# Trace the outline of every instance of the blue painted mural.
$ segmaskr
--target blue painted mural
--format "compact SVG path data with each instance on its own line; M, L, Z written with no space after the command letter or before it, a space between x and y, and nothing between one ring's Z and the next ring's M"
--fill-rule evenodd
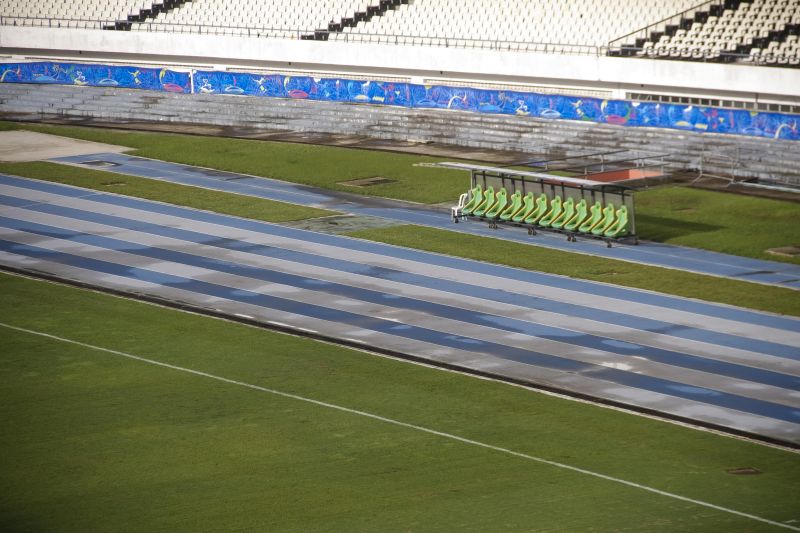
M626 101L461 87L429 86L405 83L255 74L238 72L205 71L179 72L167 69L68 63L37 62L29 63L0 64L0 83L47 83L94 86L113 86L175 92L258 96L388 105L416 108L452 109L476 112L586 121L636 127L640 126L796 140L800 140L800 115L748 111L686 105Z
M402 83L302 77L207 71L194 71L195 91L203 93L248 95L390 105L414 108L456 109L476 112L539 117L550 119L568 119L628 126L640 126L800 140L800 116L794 115L671 104L638 102L508 91L475 89L463 87L430 86Z
M0 82L11 83L30 83L133 88L186 93L191 92L190 73L173 71L165 68L160 69L131 66L109 66L105 65L43 62L7 64L0 65Z

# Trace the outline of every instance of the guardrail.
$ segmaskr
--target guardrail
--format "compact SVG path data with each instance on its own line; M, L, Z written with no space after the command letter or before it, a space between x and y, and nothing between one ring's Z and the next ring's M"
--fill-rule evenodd
M157 32L188 33L206 35L219 35L238 36L258 38L276 38L298 40L310 35L314 35L314 31L306 28L284 28L262 27L230 26L215 26L199 24L155 22L136 22L130 30L134 31Z
M68 18L40 17L26 17L8 16L0 15L0 25L11 26L25 26L38 27L61 28L86 29L102 29L107 25L114 25L113 21Z
M561 43L526 42L518 41L486 40L429 36L416 36L385 34L378 34L355 32L345 32L331 35L330 40L361 43L423 46L430 46L511 51L598 56L606 55L606 48L592 45Z

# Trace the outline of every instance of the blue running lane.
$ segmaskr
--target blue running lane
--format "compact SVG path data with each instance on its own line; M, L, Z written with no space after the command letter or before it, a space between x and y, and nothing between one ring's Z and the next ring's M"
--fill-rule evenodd
M403 202L381 201L381 207L373 207L375 199L353 195L334 195L325 190L271 179L207 169L115 153L98 154L57 158L51 161L97 168L85 162L105 161L114 165L103 170L245 195L303 205L321 207L357 215L374 216L401 222L504 239L529 244L711 275L800 289L800 267L790 264L738 257L695 249L643 241L639 246L619 246L609 249L600 241L580 239L575 243L566 242L563 236L543 233L531 238L523 229L505 228L493 230L480 223L452 224L447 210L427 208ZM465 172L465 191L468 187L468 177Z
M497 315L491 315L443 304L322 280L176 251L95 235L88 234L37 223L0 217L0 227L12 229L42 236L63 239L88 245L169 262L184 264L215 271L324 293L383 305L387 304L471 324L497 328L509 331L597 350L608 350L610 346L617 355L639 356L643 354L650 360L672 365L793 390L800 390L800 377L780 373L681 353L608 338Z

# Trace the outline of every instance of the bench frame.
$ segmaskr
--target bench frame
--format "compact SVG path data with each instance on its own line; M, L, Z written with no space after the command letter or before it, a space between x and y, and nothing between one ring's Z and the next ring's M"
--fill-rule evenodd
M611 202L617 209L623 205L627 206L628 216L628 233L621 237L612 238L601 235L521 223L482 216L464 215L461 210L469 199L469 193L462 194L459 200L459 205L452 208L451 215L453 222L472 219L487 222L492 230L502 226L527 228L529 235L536 235L539 231L566 235L569 242L576 242L578 237L605 241L610 248L614 242L639 243L636 232L634 190L622 185L599 182L588 179L566 177L523 171L516 171L486 167L470 167L471 177L470 190L479 184L484 191L489 186L494 187L495 191L504 188L509 196L518 191L524 196L530 191L537 197L544 192L550 202L557 195L564 199L573 198L576 203L584 198L590 206L599 200L604 206Z

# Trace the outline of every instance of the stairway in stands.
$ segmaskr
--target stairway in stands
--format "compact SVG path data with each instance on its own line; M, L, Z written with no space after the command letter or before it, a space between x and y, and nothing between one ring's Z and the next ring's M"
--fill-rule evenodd
M161 13L167 12L177 8L192 0L155 0L149 7L140 9L138 13L129 14L126 20L118 20L112 25L106 25L102 29L111 30L115 30L130 31L133 22L143 22L149 19L155 19Z
M611 43L608 55L629 57L638 56L676 60L734 62L738 61L753 62L768 54L775 56L775 61L757 61L788 67L800 67L800 60L793 42L800 33L800 17L793 16L797 3L771 1L768 5L757 0L720 0L702 4L669 20L649 26L620 39L621 44ZM782 43L786 43L786 48L781 50ZM752 9L758 15L753 17Z
M342 33L345 27L356 27L359 22L368 22L374 17L381 16L390 10L394 10L399 6L403 4L408 4L410 0L380 0L376 3L372 2L367 6L367 10L363 12L358 12L341 18L340 22L331 21L326 29L318 29L312 34L301 35L301 39L308 40L328 40L331 33Z

